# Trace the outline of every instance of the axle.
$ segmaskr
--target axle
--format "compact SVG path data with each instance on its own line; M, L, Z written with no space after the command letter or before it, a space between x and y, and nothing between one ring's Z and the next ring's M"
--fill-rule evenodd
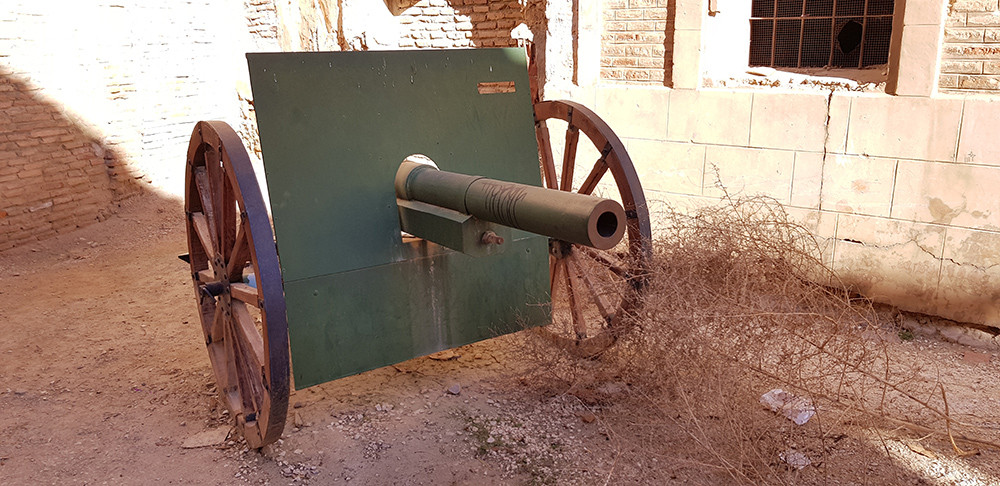
M625 229L625 214L621 205L615 201L594 196L539 187L438 170L433 166L405 160L396 174L395 189L398 198L426 203L470 215L482 220L570 242L602 249L612 248L622 239Z

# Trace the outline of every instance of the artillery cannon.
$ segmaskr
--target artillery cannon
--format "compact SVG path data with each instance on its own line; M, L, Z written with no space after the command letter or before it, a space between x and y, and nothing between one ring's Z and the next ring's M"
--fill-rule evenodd
M205 340L221 397L252 448L278 440L284 427L294 361L294 385L301 388L529 327L538 327L560 345L583 355L595 355L610 346L627 325L627 316L641 294L650 253L650 223L642 190L625 148L606 123L585 107L569 101L533 102L523 49L467 50L247 54L274 228L248 155L236 133L222 121L199 122L194 129L187 154L185 204L191 272ZM552 146L549 129L565 127L565 143ZM578 171L577 159L588 150L597 162ZM437 167L413 162L416 153L431 159ZM580 148L580 133L593 143Z

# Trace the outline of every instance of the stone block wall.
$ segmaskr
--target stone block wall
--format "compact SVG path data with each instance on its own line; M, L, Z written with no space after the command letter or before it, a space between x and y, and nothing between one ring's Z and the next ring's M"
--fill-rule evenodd
M948 5L948 16L945 23L939 88L944 92L987 92L1000 93L1000 3L996 0L955 0Z
M1000 247L1000 220L993 188L1000 184L1000 150L994 140L1000 129L1000 100L974 97L927 98L851 92L809 92L768 89L711 89L685 90L604 85L596 87L589 101L626 143L654 213L665 204L682 210L720 203L718 182L734 195L764 194L782 205L794 221L801 223L817 237L822 258L845 282L870 298L908 310L1000 327L1000 261L995 250Z
M684 89L632 85L627 87L603 74L600 83L577 91L576 99L594 108L626 142L654 214L665 204L682 211L720 204L720 184L731 195L768 195L817 238L819 256L848 285L872 299L908 310L1000 328L1000 263L995 250L1000 247L1000 220L993 188L1000 184L1000 151L994 142L1000 130L1000 95L990 80L997 44L992 25L1000 16L997 0L932 0L906 3L905 18L900 17L902 60L887 74L909 84L898 93L838 91L820 87L786 88L705 89L696 82L684 83ZM675 47L685 34L690 49L678 50L672 68L675 87L679 71L703 75L705 48L700 36L718 34L717 24L740 12L719 3L720 12L710 15L707 0L675 0ZM604 35L602 58L615 40ZM944 69L963 72L937 73L938 52ZM931 89L940 82L942 95Z
M675 9L673 0L603 0L602 7L603 26L600 70L600 77L603 81L656 85L670 84L670 67L672 63L673 30Z

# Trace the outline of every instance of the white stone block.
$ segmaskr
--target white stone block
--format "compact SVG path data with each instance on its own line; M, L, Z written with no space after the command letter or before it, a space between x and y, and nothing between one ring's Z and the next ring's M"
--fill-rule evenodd
M695 144L634 139L628 141L628 150L635 166L641 183L644 189L701 196L705 162L705 146Z
M897 2L897 7L903 10L904 19L903 21L905 26L922 25L938 25L942 23L945 15L945 5L949 2L946 0L910 0L903 2Z
M608 86L600 86L596 95L596 110L600 115L620 137L655 139L662 139L666 133L669 100L672 92L664 88L648 88Z
M850 154L929 160L954 161L962 108L962 99L943 99L896 97L875 94L858 96L852 100L846 152Z
M965 104L959 140L958 160L968 163L983 164L1000 166L1000 141L998 137L1000 133L1000 99L978 99L970 98L965 100Z
M915 25L907 26L903 29L899 55L898 70L896 77L887 84L887 92L897 95L906 96L930 96L936 91L937 83L939 53L942 34L942 28L940 24L933 25Z
M945 227L875 217L841 214L838 219L837 238L834 261L834 269L843 283L855 288L864 295L879 302L890 303L911 311L929 313L934 311L945 231Z
M836 245L837 214L813 210L785 207L789 222L800 225L804 231L808 232L810 237L802 240L802 248L817 259L818 266L807 273L807 277L815 282L826 285L835 284L831 274L834 264L834 252Z
M753 95L752 102L750 134L750 145L754 147L777 148L811 151L822 151L826 137L827 107L828 95L820 93L758 92Z
M829 154L823 168L823 185L821 199L821 210L889 217L893 194L893 184L897 163L895 159Z
M671 92L671 102L667 125L667 139L674 141L692 141L698 143L744 146L749 144L750 118L751 106L753 93L749 91L716 90L701 90L697 91L675 90Z
M674 34L672 54L672 63L670 77L672 87L678 89L697 89L701 84L701 32L697 30L675 30Z
M840 92L833 95L830 100L829 113L829 118L827 122L825 148L827 152L840 153L845 153L851 110L851 105L854 95L850 93L846 94Z
M996 326L1000 325L1000 296L995 289L1000 288L1000 252L995 251L1000 247L1000 234L996 233L951 227L947 229L938 294L939 315L963 322L973 322Z
M994 230L1000 229L1000 209L998 209L996 191L1000 184L1000 167L975 166L951 163L939 163L899 160L891 216L897 218L945 225Z
M768 150L737 147L709 146L706 152L706 169L704 194L711 196L722 196L724 190L731 196L746 196L763 195L773 198L783 204L787 204L789 200L793 164L795 153L790 151Z
M820 209L821 193L823 181L824 154L811 152L795 152L790 202L791 206L814 209Z
M676 0L675 5L675 21L674 28L677 30L702 30L703 15L707 12L707 8L705 4L706 0Z

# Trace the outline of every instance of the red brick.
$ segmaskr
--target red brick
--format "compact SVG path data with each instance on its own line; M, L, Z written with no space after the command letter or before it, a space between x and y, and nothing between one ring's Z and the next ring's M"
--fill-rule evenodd
M25 180L32 178L40 177L43 175L41 169L30 169L32 170L27 170L19 172L18 175L19 179Z
M53 136L66 134L67 130L64 128L55 127L57 128L49 128L34 130L31 131L31 136L35 138L44 138Z

